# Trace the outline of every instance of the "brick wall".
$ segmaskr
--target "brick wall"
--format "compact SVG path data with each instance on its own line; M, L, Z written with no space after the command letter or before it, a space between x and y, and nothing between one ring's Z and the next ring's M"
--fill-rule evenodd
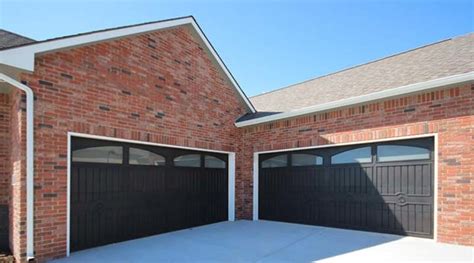
M10 163L11 183L10 190L11 198L9 210L10 224L10 247L14 256L19 262L25 259L26 255L26 113L26 107L24 101L24 93L16 89L11 92L10 97L11 106L10 115L10 129L11 133L10 152Z
M35 114L35 247L37 259L42 260L66 256L67 131L176 145L231 151L235 151L239 133L233 121L246 112L245 107L234 89L223 76L201 45L191 34L185 26L173 29L146 34L43 55L36 58L34 74L24 74L20 77L33 89L36 97Z
M10 164L10 146L11 142L10 133L10 95L0 93L0 249L5 249L9 247L9 214L10 184L11 173Z
M237 215L242 218L251 218L252 210L252 164L253 152L259 151L372 140L433 133L437 133L439 138L438 165L438 241L443 242L474 246L474 102L474 85L468 84L455 87L445 88L436 91L389 100L312 115L248 127L242 129L242 148L238 155L239 170L236 186Z
M8 205L9 196L10 174L10 141L11 143L10 134L10 94L0 94L0 205Z

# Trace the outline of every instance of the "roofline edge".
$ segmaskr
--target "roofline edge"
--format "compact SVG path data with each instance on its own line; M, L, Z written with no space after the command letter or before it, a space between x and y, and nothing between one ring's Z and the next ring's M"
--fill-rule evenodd
M235 123L235 127L245 127L265 123L307 115L330 110L333 109L356 105L388 98L401 96L428 90L444 86L452 85L472 81L474 80L474 71L464 73L417 83L406 85L391 89L354 97L316 105L295 110L276 114L268 116Z

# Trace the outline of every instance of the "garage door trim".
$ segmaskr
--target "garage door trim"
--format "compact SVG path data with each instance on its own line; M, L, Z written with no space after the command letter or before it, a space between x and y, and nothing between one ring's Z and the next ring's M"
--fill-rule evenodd
M438 203L438 133L431 133L429 134L416 135L408 136L396 137L373 140L360 141L327 145L323 145L304 147L299 147L282 149L266 151L254 152L253 157L253 220L259 220L259 155L271 153L286 152L303 150L331 148L336 147L358 145L385 142L393 142L405 140L425 138L433 138L434 143L433 148L433 162L434 166L433 173L434 178L433 195L433 207L434 212L433 217L433 240L437 242L437 225Z
M182 146L173 145L156 143L135 140L131 140L111 137L94 135L74 132L68 132L67 137L67 247L66 256L70 256L70 212L71 204L70 206L71 192L71 143L73 138L84 138L101 140L119 142L155 146L197 151L213 153L228 154L228 221L235 221L235 152L224 151Z

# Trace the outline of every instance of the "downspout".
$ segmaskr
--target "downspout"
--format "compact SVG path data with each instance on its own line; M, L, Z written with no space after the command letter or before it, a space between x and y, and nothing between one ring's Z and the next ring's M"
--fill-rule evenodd
M29 87L2 73L0 73L0 80L4 81L26 93L26 169L26 233L26 255L28 261L34 259L34 96L33 92Z

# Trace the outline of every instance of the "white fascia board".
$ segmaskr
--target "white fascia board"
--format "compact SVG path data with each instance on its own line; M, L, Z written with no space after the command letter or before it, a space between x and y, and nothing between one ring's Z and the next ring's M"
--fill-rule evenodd
M378 100L401 96L424 91L440 87L462 83L472 81L474 80L474 72L469 72L467 73L459 74L418 83L408 85L395 88L354 97L331 102L309 107L287 112L284 112L268 116L235 123L236 127L243 127L291 118L330 110L345 107L371 102Z
M130 27L107 30L99 32L70 37L17 47L0 51L0 64L8 65L16 68L33 72L34 70L34 61L35 55L88 44L144 33L164 29L185 25L191 25L208 49L236 90L250 110L254 113L257 112L250 101L240 88L239 86L198 25L192 17L188 17L173 20L161 21L154 23L134 26Z

